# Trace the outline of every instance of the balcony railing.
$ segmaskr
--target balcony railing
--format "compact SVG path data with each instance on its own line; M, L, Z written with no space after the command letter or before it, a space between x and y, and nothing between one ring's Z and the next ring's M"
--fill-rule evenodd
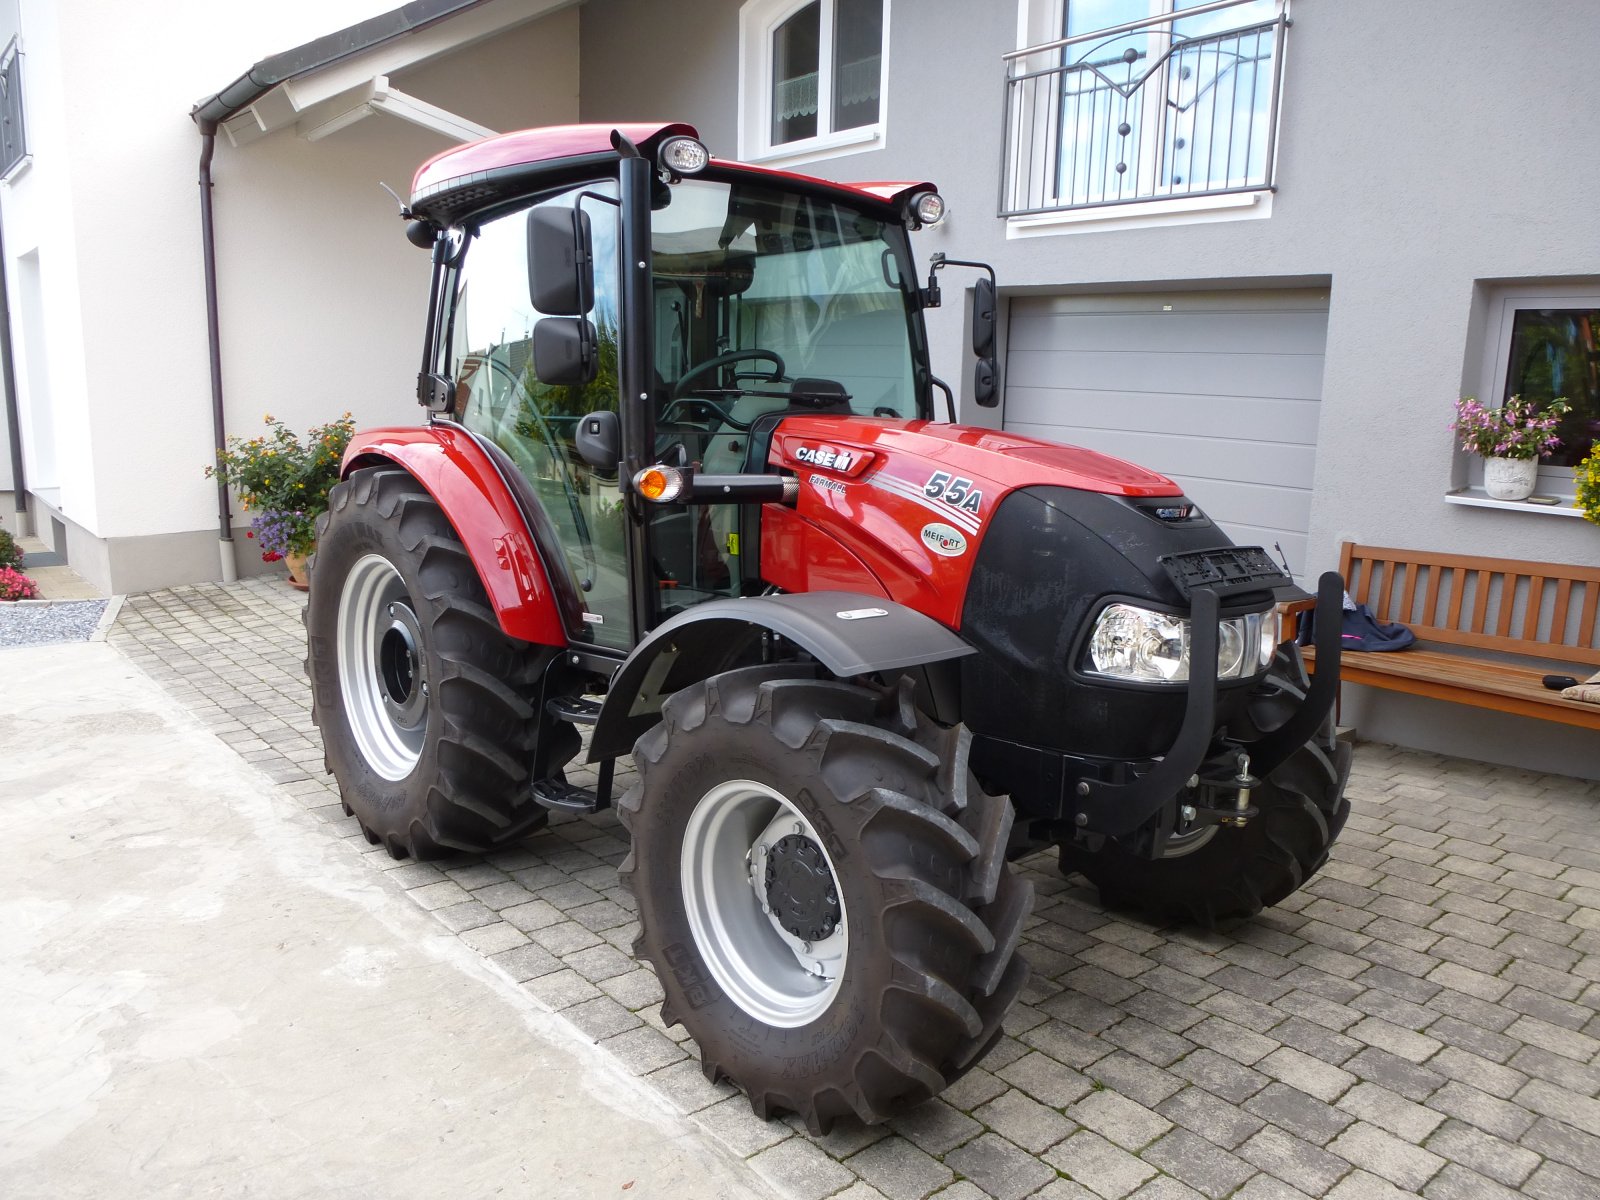
M1250 1L1222 0L1210 5L1035 46L1007 55L1000 216L1009 217L1173 198L1268 190L1272 189L1287 15L1223 30L1201 29L1200 17Z

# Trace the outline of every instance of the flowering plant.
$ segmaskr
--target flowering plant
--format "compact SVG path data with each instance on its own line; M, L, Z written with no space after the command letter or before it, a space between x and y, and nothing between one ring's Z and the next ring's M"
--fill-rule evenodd
M39 591L34 581L11 566L0 566L0 601L13 601L39 598Z
M335 422L312 428L303 441L279 419L266 415L267 435L247 440L230 437L227 449L218 452L217 465L206 470L207 476L219 476L237 491L241 504L255 515L248 535L260 542L263 560L271 562L292 553L308 554L315 544L315 518L328 509L328 492L338 480L340 462L354 432L354 419L346 412Z
M1583 512L1586 520L1600 525L1600 442L1594 448L1575 470L1576 496L1578 506Z
M1537 459L1558 447L1562 441L1553 433L1560 420L1570 409L1565 398L1557 398L1542 408L1536 408L1532 402L1513 396L1499 409L1486 408L1470 397L1458 401L1455 406L1455 419L1451 427L1460 439L1461 448L1486 458Z
M0 528L0 568L9 567L21 567L23 553L11 534L5 528Z

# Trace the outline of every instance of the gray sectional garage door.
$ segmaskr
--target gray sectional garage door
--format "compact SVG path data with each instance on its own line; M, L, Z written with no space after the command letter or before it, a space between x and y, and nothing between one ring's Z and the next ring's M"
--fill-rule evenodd
M1329 299L1326 289L1251 292L1084 295L1016 298L1010 303L1004 418L1007 429L1104 451L1167 474L1239 543L1281 546L1296 574L1304 572Z

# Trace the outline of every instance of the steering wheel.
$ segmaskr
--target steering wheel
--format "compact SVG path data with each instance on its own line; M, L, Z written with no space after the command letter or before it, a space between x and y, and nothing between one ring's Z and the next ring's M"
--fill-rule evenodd
M694 366L674 383L671 400L680 400L690 389L690 382L719 369L739 362L764 359L773 365L772 374L755 376L772 383L780 382L785 376L785 365L782 358L773 351L756 348L751 348L723 353Z
M673 426L685 422L703 422L707 421L726 424L742 432L748 431L751 425L732 416L726 405L703 397L687 397L679 399L670 400L660 415L659 425Z

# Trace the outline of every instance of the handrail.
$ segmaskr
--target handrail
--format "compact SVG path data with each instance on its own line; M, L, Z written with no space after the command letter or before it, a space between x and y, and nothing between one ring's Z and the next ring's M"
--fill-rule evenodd
M1166 25L1178 20L1255 2L1253 0L1215 0L1215 2L1179 12L1170 12L1119 25L1059 39L1003 54L1002 61L1008 62L1035 54L1089 41L1103 40L1121 34L1159 25Z
M1152 200L1273 190L1285 36L1289 25L1285 0L1279 0L1274 18L1241 25L1238 12L1231 20L1237 27L1159 39L1142 52L1130 48L1105 63L1091 46L1076 62L1064 53L1042 69L1027 70L1017 55L1007 56L998 214L1007 218ZM1222 0L1131 25L1172 27L1172 23L1198 13L1238 8L1252 0ZM1100 46L1116 45L1123 26L1049 44L1094 41Z

